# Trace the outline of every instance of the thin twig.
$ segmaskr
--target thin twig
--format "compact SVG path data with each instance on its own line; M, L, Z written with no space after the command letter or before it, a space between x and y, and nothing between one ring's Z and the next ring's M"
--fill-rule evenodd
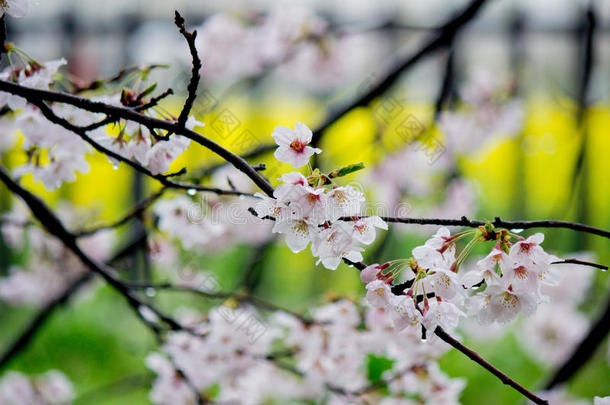
M551 264L575 264L597 268L606 271L608 270L608 266L602 264L586 261L581 260L573 258L569 258L564 260L552 262Z
M151 195L145 199L139 202L126 214L118 220L109 224L73 232L76 237L80 237L89 236L103 230L113 229L122 226L134 218L141 216L143 212L159 198L160 198L167 189L162 187L159 191Z
M610 238L610 231L603 229L575 222L556 220L515 221L510 221L504 220L499 217L495 217L494 220L489 222L496 227L511 229L551 228L560 228L589 233L608 238ZM473 228L485 225L488 221L474 220L469 219L464 216L459 219L423 218L397 217L381 217L385 222L408 224L450 226L454 226L469 227ZM348 221L355 220L351 217L342 217L341 220Z
M572 354L557 370L546 385L545 389L549 390L569 380L573 375L577 373L580 369L593 355L597 349L607 336L610 329L610 298L603 313L597 321L590 329L586 336L581 341Z
M233 190L226 190L213 187L207 187L196 184L185 183L169 180L168 177L161 174L154 174L149 170L136 162L121 155L101 145L90 137L87 133L88 129L98 124L84 128L74 125L63 118L56 115L44 101L32 101L32 104L36 105L44 116L51 122L61 126L66 129L74 133L98 151L118 161L125 163L141 173L160 182L164 186L171 188L187 190L194 190L202 192L211 192L219 195L252 196L254 194ZM110 121L106 119L100 122Z
M132 289L146 289L151 288L155 290L182 292L186 292L198 295L206 298L217 299L227 299L231 298L240 301L249 303L260 308L272 311L280 311L288 314L296 318L306 325L316 324L316 321L298 313L279 306L259 298L247 293L235 292L209 292L201 289L185 286L176 285L169 283L148 283L130 282L125 284Z
M261 175L243 158L226 149L210 139L194 131L178 125L176 121L169 121L145 115L126 107L110 105L65 93L48 90L41 90L27 87L8 81L0 80L0 91L4 91L24 98L35 105L41 105L43 100L54 102L66 103L87 111L105 114L110 117L126 119L143 125L149 128L161 129L173 133L184 136L192 140L215 153L230 163L245 174L264 192L269 196L273 196L273 188L267 180ZM75 128L79 128L69 124Z
M522 386L485 360L479 355L452 337L439 326L435 329L434 333L442 340L461 352L494 375L505 384L510 386L537 404L544 405L548 405L548 401L540 398ZM348 262L359 270L363 270L366 266L366 264L359 262Z
M14 356L27 347L40 328L44 325L54 310L64 304L92 278L93 273L87 272L74 281L66 288L62 294L46 304L29 323L28 325L3 353L0 357L0 371L12 360Z
M187 42L192 60L192 65L191 78L187 88L188 94L181 112L178 118L178 125L183 127L185 124L192 108L197 95L197 91L200 79L200 71L202 67L202 64L197 51L195 43L197 33L196 29L191 32L187 31L184 18L180 15L178 11L175 11L175 24Z

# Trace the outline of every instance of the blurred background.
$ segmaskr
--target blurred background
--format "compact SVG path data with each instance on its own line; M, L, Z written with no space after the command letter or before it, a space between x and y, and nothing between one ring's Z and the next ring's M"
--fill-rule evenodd
M365 190L370 201L383 202L384 213L448 218L559 219L582 222L605 229L610 229L610 105L610 1L519 1L497 0L485 3L479 14L460 31L455 40L408 67L382 96L349 112L324 132L318 164L326 170L363 160L368 169L346 180ZM41 62L64 57L69 61L65 75L86 83L100 77L111 77L124 66L169 65L151 70L144 82L158 82L157 90L171 87L177 95L165 100L164 109L175 114L180 110L191 70L188 49L173 23L173 10L179 10L190 27L197 27L203 79L194 114L207 125L200 132L241 155L273 143L270 135L277 124L293 127L296 120L316 129L331 108L356 99L408 56L416 53L445 21L469 3L464 1L193 1L52 0L36 3L27 19L8 19L8 38ZM79 404L146 404L151 375L142 360L156 342L107 287L84 291L70 304L55 312L29 347L10 363L10 368L32 374L55 367L75 381ZM245 283L258 296L300 311L338 295L361 296L363 288L356 273L343 265L335 272L316 267L308 250L295 255L273 238L234 236L201 252L178 247L183 269L213 273L226 291ZM157 187L122 166L116 172L104 156L90 155L91 170L52 192L27 177L24 183L56 207L66 201L92 211L92 221L113 221ZM497 331L463 325L464 340L510 376L535 388L543 386L567 355L550 361L527 349L531 328L524 319ZM522 404L520 397L453 350L444 356L440 364L450 376L465 376L469 382L462 395L462 403ZM564 257L583 256L604 264L610 263L610 240L563 230L545 230L547 250ZM610 395L610 355L607 337L567 387L574 396ZM367 262L409 256L411 249L435 232L435 227L395 226L366 251ZM603 312L608 302L608 276L603 272L569 268L587 280L573 309L583 321L581 337ZM226 186L217 157L192 145L171 170L189 169L185 178ZM0 345L9 343L37 312L35 307L0 304ZM135 278L163 280L166 276L159 263L133 258L131 269ZM274 182L289 166L276 166L269 151L252 157L252 163L267 163L266 175ZM161 296L153 298L169 308L200 303L183 298ZM6 274L15 256L3 242L0 274ZM2 158L11 167L27 159L17 148ZM3 210L11 208L7 190L0 189ZM138 224L120 230L118 241L133 233ZM133 77L124 83L143 88ZM579 339L563 350L569 354ZM235 235L252 231L237 227Z

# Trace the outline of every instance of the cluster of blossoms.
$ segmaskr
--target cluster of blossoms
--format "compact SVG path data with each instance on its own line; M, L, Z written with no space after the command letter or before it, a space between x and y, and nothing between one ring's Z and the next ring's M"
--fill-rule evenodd
M5 0L0 3L0 18L6 13L15 18L21 18L26 16L29 10L30 0Z
M362 271L361 278L366 284L367 299L372 306L391 309L398 329L423 326L426 330L433 331L439 326L448 331L455 329L461 316L474 316L482 325L497 322L503 323L513 320L519 313L530 315L534 313L539 303L546 300L542 287L556 285L557 280L549 265L558 259L545 252L540 245L544 237L539 233L525 239L506 230L496 230L489 225L475 230L465 231L452 236L447 228L442 228L423 245L413 249L413 258L397 260L380 265L371 265ZM476 244L488 241L496 241L495 246L485 258L477 262L475 269L459 272L462 263ZM456 256L456 240L472 238ZM399 277L404 277L405 283L400 285L400 294L393 293L398 287L391 284ZM519 239L514 244L510 241L514 238Z
M311 252L327 269L336 269L343 258L353 262L362 261L362 244L368 245L374 241L376 236L376 228L387 229L387 224L378 216L361 217L365 202L364 193L351 186L338 186L333 183L333 179L363 168L360 163L338 169L326 175L315 169L308 177L299 172L286 173L278 179L283 183L274 190L273 198L259 195L262 200L254 206L257 215L262 218L271 218L275 220L273 232L284 234L288 247L295 253L303 250L311 243ZM292 164L296 169L306 165L313 153L321 153L320 149L309 146L312 138L312 131L301 123L297 123L294 130L286 127L277 127L272 135L278 144L275 156L279 161Z
M382 202L389 216L416 216L446 218L469 217L476 213L476 192L472 184L463 178L452 178L451 172L454 161L448 153L442 153L433 163L424 151L425 146L417 142L412 142L404 147L384 157L383 161L373 169L365 179L367 186L373 191L377 201ZM415 229L397 228L397 231L422 232L429 232L430 226L422 226Z
M259 74L269 65L273 65L283 60L292 46L308 37L317 37L327 30L327 23L314 15L309 10L302 8L282 8L265 16L256 16L249 18L227 13L216 14L207 19L201 27L197 28L198 34L196 44L199 53L206 56L205 74L209 77L219 79L228 78L232 80Z
M9 270L9 274L0 278L0 300L13 305L33 305L41 307L61 295L70 284L81 276L86 270L82 265L79 259L64 246L60 241L48 234L40 228L29 223L30 219L20 205L16 205L14 210L0 219L0 231L4 242L16 252L21 252L21 260L16 260ZM90 257L101 261L107 259L113 238L113 232L100 232L81 239L80 246ZM72 219L67 223L74 223L74 207L65 206L60 209L64 218Z
M14 169L14 174L19 177L31 173L35 180L42 182L47 189L54 190L66 182L76 181L76 173L88 173L89 167L86 156L93 149L90 144L62 126L49 122L38 107L28 104L24 98L0 91L0 106L7 106L10 112L4 114L0 122L4 135L0 144L0 150L8 150L14 146L18 133L24 137L20 146L26 153L27 159L26 163ZM149 129L133 122L129 121L97 127L89 131L89 136L93 142L123 157L149 169L153 175L167 172L171 163L187 149L191 139L177 135L167 137L150 133ZM54 84L58 76L58 70L67 62L63 59L42 64L34 60L14 45L8 44L7 54L16 54L23 65L16 66L12 64L0 73L0 79L12 81L26 87L47 90ZM65 104L53 104L51 108L54 114L75 126L86 127L102 120L102 115L88 112ZM109 105L135 107L145 104L143 97L149 93L150 88L137 95L132 90L124 90L122 94L106 95L91 97L92 101L102 102ZM191 116L184 125L189 129L205 126ZM109 161L117 167L119 162L110 156Z
M501 137L514 136L519 133L523 124L524 112L520 101L512 97L510 86L499 82L497 73L484 70L480 70L475 72L471 81L461 93L464 104L463 108L453 111L444 111L439 118L439 124L445 135L445 139L448 144L448 148L457 153L470 153L480 149L482 145L488 145L491 139Z
M542 305L534 315L523 320L514 333L520 343L527 353L540 362L551 366L560 364L567 360L586 333L589 327L589 319L577 308L585 300L593 279L596 270L571 264L562 264L560 270L562 275L559 284L554 287L544 283L541 287L542 294L548 297L548 305ZM569 256L577 259L592 261L591 254L573 254Z
M329 22L317 16L309 9L296 6L284 6L273 9L266 15L254 13L240 15L233 13L219 13L210 17L197 29L198 33L196 44L199 54L206 55L205 76L213 81L234 80L259 75L276 66L279 78L316 91L326 91L350 80L367 71L367 67L374 68L372 61L377 60L387 46L377 35L346 30L335 33L331 32ZM185 56L184 60L190 63L190 59Z
M0 105L6 105L14 113L7 113L3 119L3 126L5 138L2 144L2 149L9 149L15 144L15 134L19 131L24 137L21 147L27 154L28 161L23 165L15 168L15 174L19 176L30 172L37 181L41 181L47 189L54 190L65 181L73 181L77 178L75 172L86 172L90 169L85 156L91 149L88 144L64 128L49 123L39 109L26 103L25 99L8 93L0 92ZM54 83L57 70L67 62L62 59L41 64L20 53L19 49L10 46L9 52L18 54L24 65L19 67L10 66L0 73L0 78L4 80L11 80L24 86L46 90ZM67 119L76 123L86 122L93 115L85 112L78 113L74 108L64 106L60 108L54 107L55 112L65 114Z
M64 374L56 370L51 370L41 375L30 377L18 372L11 371L5 374L0 380L0 403L4 405L67 405L73 402L74 396L74 392L72 384Z
M180 242L185 249L195 249L218 250L235 244L258 245L263 243L271 238L271 224L267 221L254 217L248 210L252 204L252 197L209 194L193 196L188 196L180 194L158 201L153 208L155 214L159 217L158 228ZM215 187L223 188L232 187L243 192L254 192L254 186L251 180L243 173L231 166L226 166L216 171L212 177L211 184Z
M169 170L170 164L186 150L190 144L190 139L180 135L173 135L166 139L162 139L152 133L145 127L130 120L119 126L119 135L110 135L106 127L101 127L92 132L92 139L102 146L126 159L130 159L147 168L154 175L165 173ZM203 127L204 123L197 121L192 115L186 122L186 128L191 130L197 127ZM110 161L116 168L120 162L109 156Z
M405 331L396 335L389 312L383 309L366 307L362 308L347 299L332 302L312 310L312 320L305 320L285 312L277 312L268 319L263 319L249 308L233 309L223 306L215 308L205 320L191 312L183 313L181 322L193 332L172 332L163 348L163 354L153 353L148 356L147 365L158 374L149 398L157 405L189 405L195 403L194 392L177 370L181 370L200 393L214 402L224 403L259 404L271 400L289 403L304 401L336 405L373 402L388 405L412 405L418 403L457 404L465 381L458 379L451 379L441 372L436 361L449 347L441 342L430 344L421 342L419 335ZM371 376L372 370L377 370L377 376ZM387 393L379 390L387 388Z

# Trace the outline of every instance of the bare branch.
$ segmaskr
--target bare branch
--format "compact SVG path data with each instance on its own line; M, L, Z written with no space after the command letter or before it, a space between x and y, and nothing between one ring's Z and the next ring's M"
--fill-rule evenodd
M597 268L606 271L608 270L608 266L602 264L586 261L581 260L573 258L563 260L550 263L553 264L575 264Z
M182 127L185 125L197 95L197 91L200 79L200 71L202 67L202 64L197 51L195 44L197 34L196 30L190 32L186 30L184 18L180 15L178 11L175 11L175 24L178 28L180 32L187 41L192 60L192 65L191 78L187 88L188 92L188 95L178 119L178 125Z
M608 238L610 238L610 231L603 229L594 227L584 224L573 222L557 220L514 221L507 221L498 217L489 222L496 227L511 229L553 228L560 228L589 233ZM426 225L453 226L469 227L474 228L485 225L488 222L479 220L471 220L464 216L459 219L423 218L395 217L380 217L386 222L407 224ZM349 217L344 217L340 220L351 221L355 218Z
M231 152L215 142L194 131L178 125L176 121L169 121L145 115L126 107L115 106L60 92L30 88L8 81L0 80L0 90L23 97L31 103L40 106L43 100L54 102L66 103L87 111L106 114L110 117L120 118L139 123L149 128L162 129L172 133L184 136L192 140L215 153L230 163L245 174L264 192L269 196L273 196L273 188L265 178L261 175L241 157Z
M608 300L604 312L592 326L587 334L582 340L571 355L557 370L545 387L548 390L553 388L567 381L580 370L580 369L593 355L597 349L603 342L610 330L610 300Z
M3 353L0 358L0 371L13 359L16 354L25 349L41 327L45 324L51 314L59 307L64 304L92 278L93 273L87 272L77 279L69 286L64 291L61 295L45 305L28 324L28 325Z
M434 332L439 338L464 354L469 358L487 370L499 379L505 384L510 386L535 403L542 405L548 405L548 401L540 398L522 386L485 360L475 352L467 347L444 331L441 327L437 327ZM359 262L348 262L359 270L366 268L366 264Z
M104 147L92 139L86 132L93 127L97 127L97 124L85 128L79 127L56 115L44 101L36 101L31 103L37 106L48 120L74 133L101 153L121 162L125 163L141 173L158 181L165 186L171 188L187 190L194 190L204 192L211 192L219 195L252 196L254 194L231 190L226 190L207 187L196 184L182 183L169 180L168 177L160 174L154 174L147 169L136 162ZM99 121L108 123L109 119Z
M167 188L161 188L159 191L139 202L126 214L118 220L110 224L82 230L74 232L75 236L80 237L89 236L103 230L113 229L121 226L133 219L142 215L143 212L159 198L163 195Z

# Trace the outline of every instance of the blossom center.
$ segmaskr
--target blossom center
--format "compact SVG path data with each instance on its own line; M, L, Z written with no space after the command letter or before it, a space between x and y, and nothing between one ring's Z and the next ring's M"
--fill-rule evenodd
M296 139L290 143L290 148L297 153L303 153L307 145L307 142L304 142L298 139Z
M516 277L520 279L526 279L527 277L527 270L524 266L520 266L516 268L515 267L514 272Z
M309 193L308 193L306 197L308 202L310 205L314 205L319 202L321 197L320 196L319 194Z

